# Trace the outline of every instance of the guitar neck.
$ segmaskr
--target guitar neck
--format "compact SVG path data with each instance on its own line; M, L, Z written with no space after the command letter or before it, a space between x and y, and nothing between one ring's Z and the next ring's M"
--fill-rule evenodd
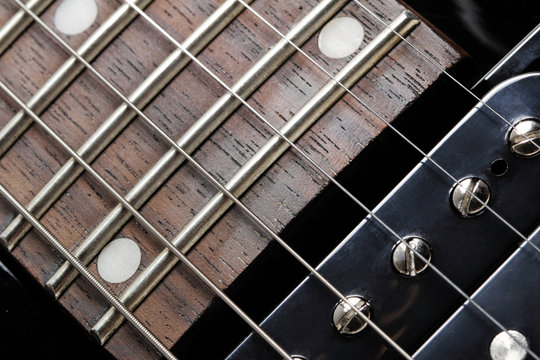
M61 37L73 48L93 49L84 55L103 76L144 111L172 139L183 138L202 117L223 116L214 128L203 130L200 144L190 143L188 153L219 181L226 184L275 132L240 101L228 100L227 113L213 110L229 94L211 75L215 74L235 90L274 127L281 127L332 80L307 58L286 43L269 67L257 67L283 40L256 15L237 4L192 1L172 6L169 1L137 2L142 7L149 3L145 12L176 39L189 46L209 72L189 59L175 60L174 74L166 71L167 81L154 74L179 49L127 6L121 26L109 20L121 9L116 2L99 0L97 21L82 34ZM170 151L170 145L125 105L106 84L72 58L70 53L38 24L32 24L0 58L0 79L74 149L87 149L82 156L117 191L127 197ZM32 211L62 244L83 258L82 243L89 238L101 238L101 248L109 239L128 238L136 242L143 259L135 275L123 283L106 283L107 288L120 297L163 251L163 245L124 211L104 231L101 226L116 209L118 201L89 172L82 172L66 150L44 133L43 127L36 125L10 133L13 118L29 125L33 122L8 95L0 97L5 134L21 133L21 137L5 136L13 143L1 157L0 182L24 204L32 204ZM327 109L320 110L319 119L296 143L328 172L337 175L356 158L387 125L348 94ZM392 123L440 77L442 71L418 56L415 50L400 42L352 87L353 92L381 117ZM174 240L217 192L216 187L191 164L171 160L171 166L151 177L143 195L129 199L166 239ZM232 208L201 234L188 253L188 258L222 289L226 289L266 248L272 239L236 206ZM240 199L275 232L280 233L329 183L292 151L285 151ZM216 296L183 264L163 273L164 279L142 299L134 314L169 348L192 326ZM301 23L303 31L294 41L330 74L339 73L353 57L335 59L325 56L319 48L317 35L321 27L332 17L347 17L359 20L366 35L361 47L367 47L385 27L355 3L327 2L326 11L316 11L318 4L309 0L294 4L261 0L253 2L253 8L285 35ZM48 284L63 305L87 330L94 328L110 305L83 279L53 281L64 260L35 233L17 229L10 237L2 235L13 255L40 284ZM448 70L462 59L463 53L422 22L407 38ZM152 358L158 356L126 323L117 330L109 328L101 339L116 358ZM47 198L40 203L32 199L69 165L74 184L64 182L58 199ZM393 0L371 4L371 9L389 23L405 9ZM5 225L4 234L14 228L17 213L6 205L0 210L0 222ZM89 272L100 278L95 255L100 249L91 244L92 252L84 253ZM54 3L40 16L49 27L56 28L54 17L60 3ZM5 23L19 8L10 2L0 10L0 22ZM210 18L224 31L208 31L196 38L206 45L190 40L193 34L201 34ZM101 127L120 111L122 124L113 130ZM40 101L32 100L42 93L44 85L56 78L54 94L43 95ZM109 31L89 48L88 42L106 26ZM69 61L77 63L60 77L57 73ZM97 145L85 148L87 141L101 133ZM142 95L137 95L147 79L154 79ZM214 15L227 7L222 16Z

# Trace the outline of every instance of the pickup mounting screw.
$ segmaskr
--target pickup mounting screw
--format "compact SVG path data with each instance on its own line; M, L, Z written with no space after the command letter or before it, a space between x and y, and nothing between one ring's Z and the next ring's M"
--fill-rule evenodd
M494 337L490 345L490 356L492 360L523 360L527 355L527 350L528 344L524 335L518 331L514 330L508 330L508 333L503 331Z
M509 144L512 151L518 155L526 157L531 157L540 153L540 121L533 119L525 119L515 124L509 134Z
M342 299L336 306L333 313L333 324L340 334L345 335L353 335L357 334L367 326L367 322L354 310L345 302ZM368 301L361 297L356 295L346 297L350 302L368 318L371 318L371 307Z
M426 269L428 265L412 250L403 241L407 242L415 251L423 256L426 260L431 261L431 250L429 244L421 238L413 237L400 242L400 243L395 246L392 255L393 266L402 274L412 277L415 277Z
M453 205L460 213L463 217L471 217L479 214L484 210L490 198L490 191L488 185L482 180L478 178L470 177L460 180L455 186L452 192L451 200Z

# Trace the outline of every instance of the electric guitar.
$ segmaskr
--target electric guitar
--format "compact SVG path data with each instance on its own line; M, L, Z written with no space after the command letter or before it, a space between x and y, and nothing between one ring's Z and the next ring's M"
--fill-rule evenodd
M276 133L265 121L278 128L303 114L307 103L314 126L297 141L301 149L341 182L357 183L355 193L372 193L370 184L380 183L379 178L357 180L358 169L373 168L396 137L384 120L394 123L406 132L420 126L425 134L432 126L442 133L460 118L454 115L440 118L441 124L413 122L426 108L426 103L455 93L444 73L392 32L380 42L394 41L382 55L366 50L387 29L376 17L391 23L404 8L393 2L370 3L366 10L354 2L302 3L297 4L253 2L253 13L239 2L174 4L157 1L137 1L158 24L151 24L128 5L98 0L96 20L83 33L62 37L135 105L142 108L167 134L188 149L183 158L143 119L106 84L75 58L62 76L56 72L72 54L36 21L5 50L0 67L2 79L28 105L48 80L53 91L29 107L81 154L114 189L124 195L169 240L178 239L180 249L214 282L241 304L249 300L259 322L305 275L296 262L283 263L281 271L290 282L269 300L255 299L261 288L250 291L256 284L288 283L275 272L276 262L285 261L276 242L237 206L223 206L214 218L203 211L220 189L185 158L191 153L226 188L243 193L227 184ZM162 256L164 279L153 275L143 285L133 286L140 274L149 274L164 245L154 238L151 231L140 226L109 191L71 158L68 151L49 137L27 112L22 114L14 97L1 97L5 116L3 132L2 183L26 206L57 173L65 172L62 181L56 181L59 198L47 195L31 209L55 237L87 263L91 273L103 279L108 277L96 257L109 240L125 237L135 241L143 256L127 282L106 281L106 287L132 306L140 305L134 313L166 347L172 347L180 355L222 358L248 333L245 326L223 314L223 305L208 288L170 253ZM248 192L239 198L272 230L301 248L301 254L316 265L364 216L355 205L340 205L344 198L323 175L302 160L302 154L288 150L261 176L249 175ZM159 354L109 307L107 302L32 230L7 204L2 212L3 238L12 255L41 283L51 290L63 305L118 358L152 358ZM360 49L338 60L323 54L320 30L332 17L357 19L365 35ZM402 36L450 71L465 57L465 53L423 22L405 31ZM318 61L323 69L335 77L365 50L364 60L380 57L370 65L361 79L348 80L352 91L382 118L369 111L310 60ZM37 1L33 11L43 11L44 24L61 29L63 23L55 18L61 5L58 1L47 7ZM407 165L399 172L384 169L386 188L368 196L372 208L406 171ZM209 333L227 340L229 328L238 329L223 350L201 348ZM320 89L330 85L337 102L323 101L309 105ZM5 4L2 20L6 21L18 11L17 4ZM212 313L220 313L222 324L217 329L207 325ZM282 37L283 33L307 54L302 54ZM196 54L200 64L189 57L178 45ZM190 231L188 226L201 214L206 216ZM124 5L121 21L111 21ZM192 130L206 118L205 130ZM95 239L83 252L81 242ZM407 161L412 165L420 158L417 153ZM166 41L164 33L170 33L177 42ZM167 164L154 172L157 160ZM214 77L233 89L231 94ZM331 240L314 250L313 241L321 243ZM468 98L461 111L475 101ZM16 118L24 126L13 129ZM93 135L97 140L84 148ZM267 18L275 30L262 21ZM271 258L275 265L265 267Z

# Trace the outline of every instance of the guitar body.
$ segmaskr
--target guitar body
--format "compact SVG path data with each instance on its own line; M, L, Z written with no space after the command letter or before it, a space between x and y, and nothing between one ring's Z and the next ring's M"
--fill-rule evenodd
M342 205L343 196L289 150L256 182L241 200L302 252L315 265L365 216L353 205ZM305 275L251 220L237 208L230 209L190 252L188 257L260 322ZM419 158L406 159L386 125L346 96L332 107L297 143L334 174L374 206ZM182 264L169 274L135 312L157 336L183 358L224 358L249 332L247 328ZM404 44L400 44L352 89L371 106L411 134L420 127L421 131L414 138L424 144L435 144L437 136L426 139L422 134L445 131L462 116L473 101L464 102L456 115L447 114L436 121L415 121L419 114L436 114L437 107L449 101L448 95L457 93L441 75ZM125 94L130 94L175 47L138 17L92 63ZM86 70L53 103L42 116L73 148L77 148L122 101ZM191 63L146 107L148 116L172 137L177 139L226 91L196 64ZM69 156L34 124L1 159L1 181L22 203L28 203ZM200 59L231 86L280 38L245 10L201 52ZM247 109L241 106L193 155L220 181L225 182L273 133ZM275 125L280 127L329 79L300 54L295 54L254 93L249 102ZM139 120L132 122L94 162L94 168L122 194L126 194L169 147ZM89 174L84 173L43 217L42 221L68 248L73 249L117 203ZM0 59L1 80L13 85L15 92L26 101L69 55L34 23ZM142 213L170 240L217 190L190 164L184 164L142 208ZM64 261L33 230L8 254L3 254L6 263L38 295L30 295L8 276L6 282L12 296L35 296L52 306L38 285L46 282ZM32 312L45 323L30 321L41 330L29 333L35 339L46 333L52 334L36 341L48 344L67 337L67 352L90 347L88 358L110 356L133 359L158 357L154 351L125 323L105 344L106 351L93 346L85 334L72 336L51 317L42 318L45 309ZM109 306L89 284L78 278L59 299L64 309L56 309L70 327L91 329ZM156 0L146 11L182 42L213 12L219 3L186 2L180 7ZM450 69L461 61L465 53L423 23L411 36L411 40L434 51L432 55ZM285 33L316 4L304 1L296 6L283 2L254 1L253 6ZM115 237L135 238L142 251L142 272L163 247L132 219ZM350 59L329 60L318 54L316 34L302 47L333 74ZM381 2L372 6L389 21L402 7L394 2ZM494 58L530 29L524 20L523 29L512 32L514 38L498 49L485 45ZM119 6L115 1L99 1L98 25ZM20 109L6 96L2 96L3 125ZM347 4L336 16L368 17L354 4ZM377 173L358 180L365 170L387 160L393 160ZM7 225L16 214L6 203L0 214L1 223ZM377 23L363 23L369 41L383 28ZM17 10L16 5L5 3L0 18L2 24ZM97 26L86 33L66 38L71 45L77 48ZM21 337L21 327L7 325L8 343ZM60 346L50 345L48 350L53 357L67 357ZM53 3L42 17L50 24L57 4ZM130 281L108 287L120 295ZM464 68L472 74L487 70L487 66ZM37 304L32 299L20 312L26 313ZM9 317L15 324L26 323L21 316ZM215 347L205 347L208 338L217 338ZM97 275L95 259L88 268ZM79 326L66 316L66 311L76 318ZM27 357L36 354L31 348L26 350ZM13 303L4 304L12 313ZM371 192L372 185L383 185Z

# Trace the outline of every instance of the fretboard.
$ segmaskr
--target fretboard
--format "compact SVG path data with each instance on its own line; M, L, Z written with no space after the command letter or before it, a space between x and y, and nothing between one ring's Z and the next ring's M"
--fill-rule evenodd
M337 176L388 126L350 95L344 95L295 143L327 172ZM327 181L293 150L288 150L241 196L241 201L276 232L280 233L328 185ZM271 238L237 207L233 206L189 249L188 258L222 289L226 289L271 243ZM440 77L442 72L401 42L352 88L353 93L386 120L394 121ZM167 346L172 346L204 312L216 296L181 263L174 267L137 307L134 314ZM88 70L84 70L49 103L36 113L74 149L79 149L123 103L107 86ZM116 36L91 63L107 79L129 97L176 48L139 15ZM199 53L198 60L228 85L234 87L282 38L250 11L243 9L235 16L221 22L224 28ZM154 89L155 98L144 106L144 113L174 140L183 136L227 91L196 63L190 62L162 89ZM191 152L194 158L224 185L276 133L245 106L239 106ZM293 51L257 86L246 101L275 127L281 127L331 79L301 53ZM180 232L218 191L194 166L186 162L154 182L155 192L136 207L170 241ZM36 124L32 124L0 158L0 182L24 204L28 204L71 157ZM58 240L74 252L119 203L90 174L83 172L44 213L40 220ZM135 118L92 160L92 167L121 194L127 195L171 147L140 118ZM35 22L13 44L0 58L0 77L23 101L28 101L71 55ZM145 12L181 43L198 29L218 9L222 2L154 0ZM31 231L13 246L12 254L41 285L47 283L64 261L36 232ZM110 306L87 282L79 277L59 294L59 302L88 330L93 328ZM111 239L126 238L134 240L141 250L142 260L136 275L119 284L104 283L119 297L165 248L134 220L126 215L127 221L105 235ZM252 7L285 35L318 4L312 0L299 2L254 0ZM423 22L407 37L416 47L447 69L455 65L464 55ZM158 354L125 322L106 339L105 347L118 359L158 358ZM352 1L331 11L330 18L342 16L357 18L365 32L365 48L385 27ZM323 23L315 26L300 48L331 74L337 74L352 58L331 59L322 54L317 43L317 33ZM96 22L82 34L62 37L74 48L81 46L123 3L111 0L97 0L98 14ZM374 1L366 5L389 23L404 9L395 1ZM3 93L0 97L1 126L5 126L21 109ZM0 24L5 24L19 9L16 4L6 0L0 7ZM2 230L16 217L17 213L4 202L0 212ZM54 29L54 13L61 1L56 1L40 17ZM94 257L87 266L99 278Z

